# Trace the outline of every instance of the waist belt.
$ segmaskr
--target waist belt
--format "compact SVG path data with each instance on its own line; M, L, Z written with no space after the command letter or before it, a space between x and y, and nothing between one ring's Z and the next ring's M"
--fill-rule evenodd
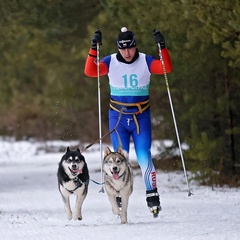
M150 106L149 99L145 101L136 103L126 103L115 101L111 99L110 100L110 108L115 111L120 112L121 109L123 109L122 114L134 115L133 116L133 118L137 128L137 132L139 135L140 131L139 126L136 115L140 114L144 111L148 109L149 109ZM131 109L133 109L136 108L139 110L135 112L124 112L125 108L126 110Z

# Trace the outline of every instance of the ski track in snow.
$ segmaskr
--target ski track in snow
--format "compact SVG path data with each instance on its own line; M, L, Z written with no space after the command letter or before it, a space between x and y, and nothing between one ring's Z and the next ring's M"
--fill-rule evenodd
M157 171L157 181L163 209L157 219L153 218L146 205L143 181L139 170L134 170L134 191L130 198L128 210L128 224L122 225L119 218L113 214L106 193L99 193L101 186L90 181L89 192L82 208L83 221L66 220L62 200L57 188L57 179L56 174L59 162L63 153L36 154L36 144L25 143L15 143L1 142L0 170L0 240L26 240L30 239L39 240L50 240L72 239L89 240L94 239L103 240L134 239L138 240L145 239L183 240L187 239L194 240L240 240L240 189L218 188L213 191L208 187L200 187L190 182L190 188L195 195L188 197L185 180L183 172L167 172ZM87 161L91 179L101 182L99 150L94 149L83 153ZM73 207L75 197L71 196L71 202Z

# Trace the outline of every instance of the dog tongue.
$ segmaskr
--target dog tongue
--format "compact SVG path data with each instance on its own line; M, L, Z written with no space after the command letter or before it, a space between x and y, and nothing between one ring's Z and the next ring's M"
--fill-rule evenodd
M117 173L113 173L113 177L116 181L119 177L119 174Z
M82 170L80 169L75 169L77 170L71 170L75 173L82 173Z

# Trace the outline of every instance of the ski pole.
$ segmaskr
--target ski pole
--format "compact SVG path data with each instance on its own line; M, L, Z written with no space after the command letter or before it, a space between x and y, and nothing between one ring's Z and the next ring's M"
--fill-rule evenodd
M172 102L168 80L165 65L162 55L162 50L160 44L161 43L158 43L159 53L160 61L161 59L164 75L167 91L170 104L173 120L175 128L176 135L178 143L181 159L183 167L185 177L187 185L188 191L188 196L194 195L193 194L190 190L186 171L185 164L184 160L179 136L178 131L175 115Z
M98 86L98 101L99 123L99 135L100 143L99 141L100 150L101 172L101 182L103 182L103 168L102 164L103 160L102 151L102 134L101 117L101 99L100 82L100 67L99 52L100 46L99 48L99 44L97 41L97 70ZM104 193L104 189L103 186L102 187L99 192L100 192Z

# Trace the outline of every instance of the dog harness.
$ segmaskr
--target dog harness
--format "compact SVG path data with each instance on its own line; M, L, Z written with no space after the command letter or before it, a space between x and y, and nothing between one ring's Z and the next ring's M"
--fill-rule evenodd
M84 184L87 185L89 182L89 180L88 180L85 182L82 181L77 177L72 180L76 185L76 187L72 190L70 190L64 187L70 194L72 194L79 188Z

